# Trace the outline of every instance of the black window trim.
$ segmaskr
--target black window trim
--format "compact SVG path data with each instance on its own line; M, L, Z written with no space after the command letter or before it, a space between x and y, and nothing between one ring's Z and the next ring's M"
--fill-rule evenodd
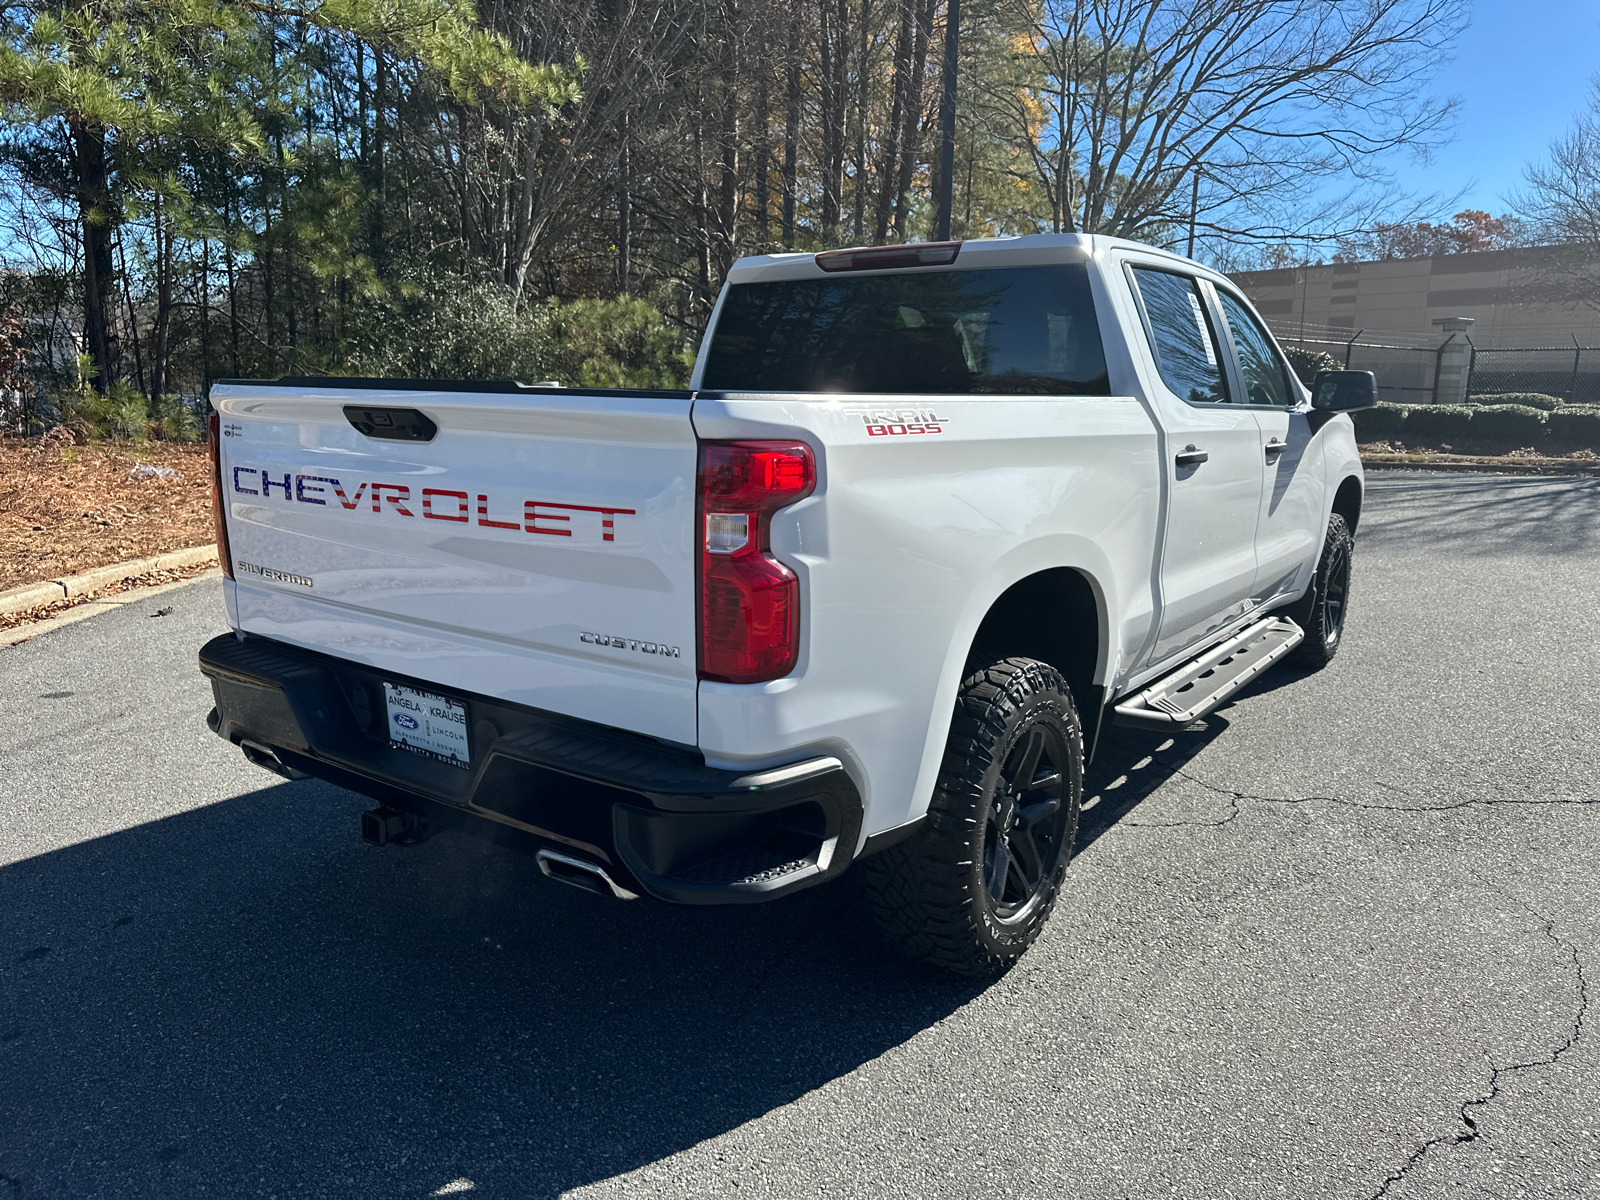
M1131 258L1123 260L1125 276L1139 312L1147 346L1156 367L1157 380L1163 389L1182 403L1192 408L1208 411L1226 406L1231 409L1262 407L1237 403L1234 397L1239 394L1237 372L1227 359L1232 352L1231 340L1225 347L1219 340L1221 314L1214 299L1204 286L1199 291L1211 329L1214 349L1218 355L1221 381L1227 398L1217 401L1194 401L1173 391L1160 371L1160 352L1153 328L1135 273L1139 270L1148 270L1177 276L1197 285L1208 285L1209 281L1176 265L1170 265Z

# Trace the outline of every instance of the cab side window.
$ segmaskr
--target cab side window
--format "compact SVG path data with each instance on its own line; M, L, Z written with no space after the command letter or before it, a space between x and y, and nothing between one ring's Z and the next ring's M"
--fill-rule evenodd
M1239 300L1219 288L1217 294L1231 334L1249 404L1288 407L1298 403L1298 396L1287 380L1287 371L1270 338L1257 320Z
M1162 380L1174 394L1192 403L1212 403L1228 401L1217 340L1196 281L1187 276L1151 268L1135 268L1134 275L1155 342L1152 348Z

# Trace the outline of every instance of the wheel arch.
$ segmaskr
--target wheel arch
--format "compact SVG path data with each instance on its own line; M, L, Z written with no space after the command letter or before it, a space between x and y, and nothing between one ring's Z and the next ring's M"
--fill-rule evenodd
M1362 481L1356 476L1351 475L1344 478L1337 488L1330 511L1343 517L1349 530L1354 533L1358 525L1362 507L1363 491Z
M974 633L967 655L969 667L973 658L1027 657L1045 662L1060 672L1072 692L1083 725L1086 755L1092 754L1104 701L1103 676L1109 638L1107 604L1104 592L1090 573L1075 567L1051 567L1015 581L994 599Z

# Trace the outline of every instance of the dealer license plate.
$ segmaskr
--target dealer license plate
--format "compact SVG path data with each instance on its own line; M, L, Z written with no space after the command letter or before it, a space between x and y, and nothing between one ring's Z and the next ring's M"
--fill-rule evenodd
M437 695L384 682L389 737L391 744L462 766L469 765L469 753L465 705Z

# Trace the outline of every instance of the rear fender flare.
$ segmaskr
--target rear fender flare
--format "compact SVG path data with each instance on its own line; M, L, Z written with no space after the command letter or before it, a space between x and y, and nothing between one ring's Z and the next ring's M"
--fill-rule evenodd
M929 726L908 817L915 820L927 811L949 733L956 698L976 633L997 601L1016 584L1043 572L1060 569L1075 570L1086 579L1095 598L1097 624L1097 653L1092 682L1105 687L1113 667L1109 614L1119 610L1110 561L1096 542L1078 535L1054 535L1016 546L995 561L974 587L954 627L930 711Z

